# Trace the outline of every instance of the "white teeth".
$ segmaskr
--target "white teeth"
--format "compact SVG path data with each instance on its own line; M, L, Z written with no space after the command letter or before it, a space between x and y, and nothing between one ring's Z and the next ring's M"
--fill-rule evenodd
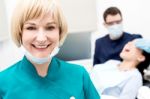
M37 48L47 48L47 45L43 45L41 46L34 46Z

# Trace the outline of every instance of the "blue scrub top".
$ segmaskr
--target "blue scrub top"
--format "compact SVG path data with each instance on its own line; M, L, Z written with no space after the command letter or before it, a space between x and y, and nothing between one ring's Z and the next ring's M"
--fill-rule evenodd
M5 70L0 73L0 99L69 99L74 96L74 99L100 99L100 98L88 74L84 68L84 67L62 61L56 58L53 58L49 67L47 76L43 77L39 76L35 68L25 56L23 59L15 64L9 68Z

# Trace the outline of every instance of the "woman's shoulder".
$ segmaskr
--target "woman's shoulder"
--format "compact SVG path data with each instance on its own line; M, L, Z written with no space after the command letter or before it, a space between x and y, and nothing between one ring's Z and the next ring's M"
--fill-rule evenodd
M134 77L142 79L142 76L138 69L134 69L130 71L132 75L132 77Z
M133 76L136 77L137 77L138 80L142 80L143 79L142 75L137 68L136 70L135 68L135 72Z
M16 69L20 63L21 62L18 62L10 66L4 70L0 72L0 95L6 88L10 88L9 87L13 82L14 84L15 79L14 81L17 70Z
M4 79L13 75L16 71L15 71L17 66L20 64L20 61L16 63L1 71L0 72L0 79Z
M141 86L142 84L142 76L140 72L139 73L138 69L134 69L132 70L128 72L127 72L129 79L127 80L131 80L129 81L135 84L133 85L137 85Z

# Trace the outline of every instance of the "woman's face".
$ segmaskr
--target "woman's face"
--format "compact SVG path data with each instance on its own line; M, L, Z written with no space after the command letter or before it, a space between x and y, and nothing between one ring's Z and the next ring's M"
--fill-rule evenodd
M143 57L142 50L141 50L137 48L136 49L135 43L134 45L135 40L128 42L124 47L121 53L120 52L120 57L124 60L132 61L136 61L141 57Z
M41 58L46 57L51 53L54 48L54 47L58 46L59 42L59 28L55 22L51 14L48 14L43 17L40 17L36 19L32 19L25 22L23 26L22 41L22 43L25 49L28 51L34 56L38 58Z

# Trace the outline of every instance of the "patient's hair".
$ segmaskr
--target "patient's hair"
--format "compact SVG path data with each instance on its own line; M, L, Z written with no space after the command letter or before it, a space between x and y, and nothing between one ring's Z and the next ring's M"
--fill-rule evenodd
M137 67L140 72L142 75L143 77L144 73L144 69L147 69L150 63L150 54L144 51L143 50L143 54L145 57L145 61L144 61L140 63L139 63Z

